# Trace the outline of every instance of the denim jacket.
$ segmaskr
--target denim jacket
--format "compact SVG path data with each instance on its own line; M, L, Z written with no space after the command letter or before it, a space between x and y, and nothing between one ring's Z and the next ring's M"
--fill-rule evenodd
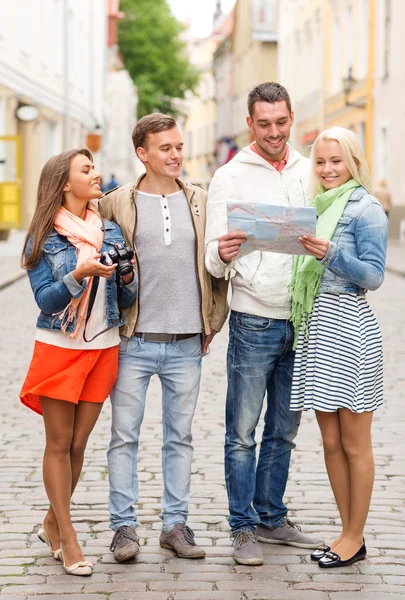
M383 282L385 267L388 225L387 217L379 202L362 187L358 187L353 192L339 221L333 236L329 244L329 248L324 258L319 261L325 266L320 287L320 292L346 293L363 294L368 290L376 290Z
M61 330L61 321L58 314L65 309L72 297L79 298L85 290L85 286L77 282L72 275L77 263L76 248L63 236L53 230L45 241L42 256L38 265L33 269L28 270L29 279L37 304L41 310L37 323L38 328L54 330ZM134 271L134 279L129 285L124 285L120 277L115 273L106 281L107 319L108 326L115 324L121 326L124 322L118 307L127 308L135 301L137 294L137 277ZM124 243L120 228L114 223L107 221L103 221L105 230L101 252L111 250L114 242ZM75 330L75 319L68 324L67 332ZM29 243L27 254L29 254L30 246Z

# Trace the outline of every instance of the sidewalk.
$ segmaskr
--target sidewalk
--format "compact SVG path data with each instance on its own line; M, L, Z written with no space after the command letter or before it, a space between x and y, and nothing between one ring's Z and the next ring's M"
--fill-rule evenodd
M162 490L161 459L161 394L158 378L152 378L140 441L139 462L140 494L138 512L142 524L138 531L143 549L137 559L127 564L116 564L109 549L112 536L108 526L108 483L106 453L110 436L110 402L106 403L88 445L83 472L72 502L73 521L86 556L95 563L94 574L87 579L65 575L61 564L53 560L44 544L39 541L37 534L48 504L42 482L41 468L44 438L41 418L22 406L18 395L31 356L37 311L26 277L0 292L0 306L3 322L0 350L1 357L0 404L0 600L183 600L399 600L405 596L405 483L404 470L405 386L404 369L405 347L403 298L405 294L405 279L387 272L383 287L370 294L370 301L382 327L385 346L385 405L375 414L373 428L376 469L376 480L371 508L365 534L368 552L367 560L343 569L323 572L310 560L308 550L262 544L266 562L260 567L237 566L231 556L223 465L224 413L226 386L225 362L227 341L226 326L214 341L211 354L203 359L203 379L193 429L195 451L193 464L189 523L196 534L196 542L205 548L208 558L194 561L179 559L169 550L159 548L160 502ZM325 470L319 431L313 413L303 415L292 462L286 496L291 518L305 529L329 541L339 533L339 519Z
M26 232L20 231L16 231L11 233L7 241L0 241L0 290L15 282L26 275L26 272L20 268L20 257L25 238ZM386 270L405 277L405 245L399 243L399 241L390 240L388 244Z

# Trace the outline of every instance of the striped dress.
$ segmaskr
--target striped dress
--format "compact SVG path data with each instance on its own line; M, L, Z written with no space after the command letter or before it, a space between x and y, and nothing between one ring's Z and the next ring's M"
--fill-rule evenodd
M290 410L296 411L313 409L326 412L333 412L341 408L346 408L355 413L375 410L383 404L383 371L382 338L378 323L365 297L360 295L350 294L321 293L316 299L309 326L309 337L305 336L304 328L300 330L295 359Z

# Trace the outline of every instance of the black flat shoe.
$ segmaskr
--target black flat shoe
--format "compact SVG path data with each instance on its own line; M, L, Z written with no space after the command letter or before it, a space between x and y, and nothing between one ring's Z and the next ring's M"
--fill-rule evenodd
M339 555L332 551L327 552L323 557L319 559L318 563L319 567L324 568L331 568L344 567L349 565L355 562L365 559L367 555L366 547L364 543L356 554L350 558L346 560L342 560Z
M324 545L313 551L310 555L311 560L315 561L319 561L326 553L331 551L331 550L330 546Z

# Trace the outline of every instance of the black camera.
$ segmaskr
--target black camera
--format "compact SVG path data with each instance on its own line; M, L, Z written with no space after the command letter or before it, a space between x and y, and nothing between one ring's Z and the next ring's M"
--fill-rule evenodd
M105 265L110 266L117 263L117 268L116 270L121 277L128 275L132 272L133 268L131 261L134 255L134 251L132 248L124 246L124 244L120 243L114 243L114 248L108 252L101 253L100 262Z

